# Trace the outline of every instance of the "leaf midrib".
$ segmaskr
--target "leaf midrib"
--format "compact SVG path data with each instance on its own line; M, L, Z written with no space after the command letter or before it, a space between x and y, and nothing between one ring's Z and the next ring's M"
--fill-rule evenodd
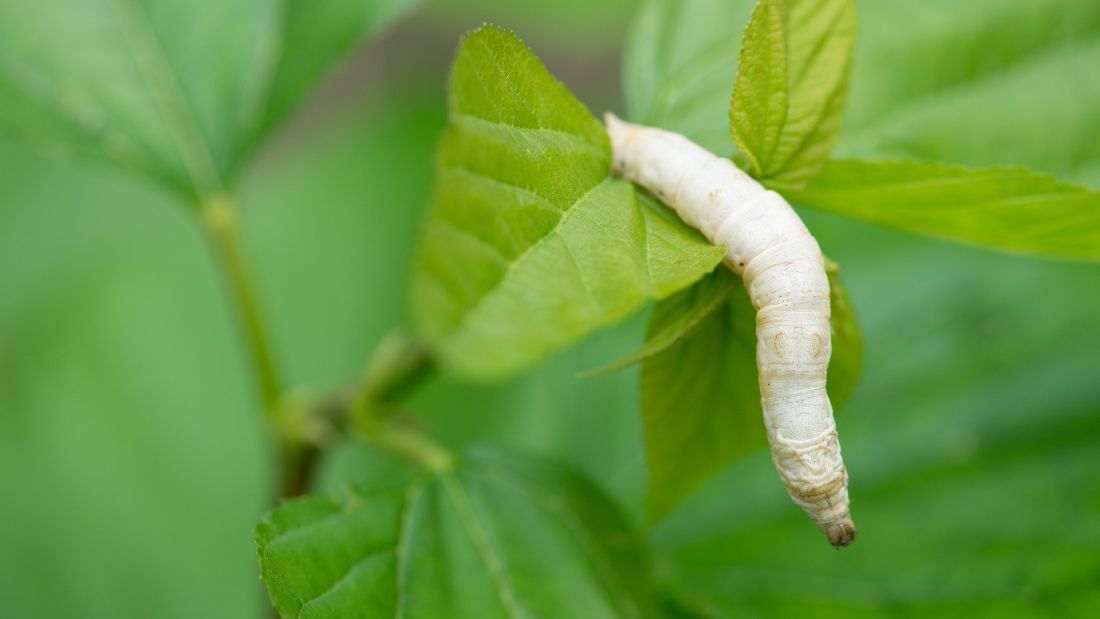
M810 187L800 194L808 195L832 193L857 193L872 192L884 188L922 189L948 187L970 183L1009 180L1032 180L1047 183L1047 192L1040 194L1026 194L1027 196L1056 197L1079 196L1091 193L1086 187L1062 182L1051 176L1019 167L998 167L970 168L943 164L899 161L870 161L854 159L838 159L830 163L841 165L864 165L884 168L888 167L929 166L948 174L954 173L960 175L953 177L938 177L895 181L891 180L877 181L860 180L858 185L843 186L836 189Z
M524 619L525 615L517 605L515 593L507 579L505 572L504 562L493 546L479 517L473 507L462 483L452 472L445 472L440 478L467 534L476 549L492 580L503 609L510 619Z
M399 526L395 549L395 619L403 619L405 608L406 571L409 559L408 553L411 542L412 530L412 520L417 502L422 495L428 482L427 477L419 482L412 484L406 492L399 521Z
M522 484L513 478L493 469L487 469L483 474L529 496L538 504L548 511L561 517L561 525L569 529L599 576L597 581L601 583L605 592L625 617L641 618L638 605L617 576L614 570L607 562L579 514L565 502L559 499L532 479L527 478L527 484Z
M395 553L395 549L384 548L384 547L367 552L362 556L350 567L324 591L306 601L299 610L297 615L298 619L301 619L303 615L308 609L336 591L345 583L351 580L357 571L373 560L390 555Z
M477 131L477 127L490 127L495 131L502 130L506 132L512 132L524 135L532 134L537 135L543 134L563 138L568 142L572 143L582 150L595 154L600 157L608 157L604 149L586 139L581 135L564 130L548 127L531 127L500 122L463 112L451 112L451 122L456 125L473 125L473 130Z

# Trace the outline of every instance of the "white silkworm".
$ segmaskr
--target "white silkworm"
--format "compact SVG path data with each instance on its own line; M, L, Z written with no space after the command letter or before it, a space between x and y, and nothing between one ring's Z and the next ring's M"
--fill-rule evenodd
M831 350L829 285L820 248L796 213L780 195L766 189L726 159L715 155L678 134L624 122L607 113L606 124L613 150L613 171L651 191L713 243L727 246L726 263L741 276L756 312L757 359L763 415L774 463L793 501L802 507L835 546L846 546L857 533L850 516L847 480L831 405L825 387Z

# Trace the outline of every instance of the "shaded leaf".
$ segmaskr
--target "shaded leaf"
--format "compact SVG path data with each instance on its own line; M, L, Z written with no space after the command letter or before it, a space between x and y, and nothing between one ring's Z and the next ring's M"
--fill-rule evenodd
M419 475L406 484L357 488L338 499L308 498L287 503L269 514L256 530L262 576L282 617L398 616L407 618L512 619L523 617L641 618L653 615L648 582L648 561L644 546L617 509L594 486L573 473L545 462L479 451L463 458L457 468Z
M649 511L651 519L659 520L706 480L734 460L766 445L756 364L755 312L744 290L737 291L688 336L644 362L642 372L642 407L649 472ZM831 289L833 346L827 388L835 411L839 411L853 391L862 365L862 342L849 298L838 278L838 268L828 268Z
M828 393L836 413L850 399L858 383L863 367L863 340L856 313L847 289L840 280L840 266L826 258L826 269L829 280L830 290L832 353L828 369L827 384Z
M755 323L747 295L742 290L720 306L691 335L643 362L641 379L643 419L649 476L649 496L648 509L651 520L659 520L700 484L729 462L767 444L760 413L759 394L755 368Z
M728 118L730 89L736 75L742 33L755 4L754 0L647 0L642 2L627 34L624 52L624 95L630 120L681 133L715 153L732 155L736 149L730 139Z
M48 146L117 164L154 180L193 201L224 191L259 139L297 102L322 72L396 2L392 0L327 0L323 2L252 0L237 2L162 0L63 0L46 4L17 0L0 5L0 125L21 136Z
M271 500L274 464L233 320L203 240L169 193L103 166L71 165L0 136L0 401L0 468L11 472L0 485L0 587L4 617L159 618L271 617L270 603L257 592L258 567L250 531ZM364 352L402 317L408 247L414 242L420 216L412 209L364 209L365 203L422 204L427 198L423 182L443 117L440 104L396 89L347 114L330 116L280 157L264 159L244 190L249 242L270 308L289 383L315 390L339 386L362 370Z
M837 151L845 157L938 160L972 166L1021 165L1058 176L1064 180L1100 187L1100 153L1092 136L1100 135L1100 81L1088 78L1100 61L1100 4L1086 0L1035 2L1031 0L989 0L961 3L945 0L905 3L869 1L859 2L862 27L845 130Z
M355 47L364 36L376 33L419 4L420 0L284 0L282 14L282 44L269 88L269 96L259 129L261 138L287 116L308 95L309 89L343 57Z
M850 0L760 0L745 31L729 114L733 137L755 176L775 188L799 188L820 171L838 137L847 90L856 32L856 11Z
M581 376L594 376L614 372L643 361L663 351L689 335L713 312L723 303L741 282L729 269L719 268L716 272L705 277L692 286L658 303L654 310L644 344L636 351L610 364L582 373Z
M1041 253L1059 257L1094 259L1100 258L1100 194L1019 168L996 168L974 169L935 163L840 160L830 162L823 173L803 191L790 194L793 200L808 206L913 232L1008 250Z
M439 146L436 185L413 274L411 305L415 324L450 369L471 377L496 378L526 367L597 328L618 321L649 299L662 297L692 283L716 265L724 253L682 224L640 206L629 182L609 178L609 143L602 127L513 34L488 25L465 37L451 75L450 126Z

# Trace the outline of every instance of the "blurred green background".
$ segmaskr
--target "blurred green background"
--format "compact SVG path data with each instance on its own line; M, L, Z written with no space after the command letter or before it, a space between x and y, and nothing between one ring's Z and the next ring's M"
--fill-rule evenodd
M1087 616L1100 603L1100 267L989 252L879 229L846 219L805 212L828 255L841 263L865 332L866 370L855 398L838 416L861 539L842 553L831 552L787 498L764 452L733 465L651 532L661 576L685 607L719 616L828 615ZM2 137L0 160L0 616L18 618L259 617L264 608L251 534L273 486L273 459L220 276L193 217L164 193L113 170L52 158ZM312 392L337 387L356 374L383 333L403 322L408 262L430 182L433 144L444 124L445 76L459 33L488 20L514 28L592 110L620 109L620 45L634 2L476 0L430 4L344 61L265 150L243 188L245 230L287 381ZM637 370L582 381L574 375L631 351L645 332L643 314L558 356L539 369L502 386L469 386L445 379L432 383L412 403L446 445L492 441L569 460L641 517L645 474L638 419ZM371 474L368 455L349 444L325 461L319 484L328 489ZM1049 170L1100 188L1092 167Z

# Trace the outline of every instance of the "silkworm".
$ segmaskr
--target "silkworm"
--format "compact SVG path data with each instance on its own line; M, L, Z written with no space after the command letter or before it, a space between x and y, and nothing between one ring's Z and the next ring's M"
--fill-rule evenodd
M831 404L825 388L831 350L829 285L819 244L784 198L760 185L726 158L718 157L677 133L626 123L608 113L605 121L613 150L612 171L648 190L677 212L681 218L715 244L727 246L726 264L742 278L756 312L756 354L764 422L774 464L793 501L803 509L836 547L846 546L857 534L850 515L846 470L842 458Z

